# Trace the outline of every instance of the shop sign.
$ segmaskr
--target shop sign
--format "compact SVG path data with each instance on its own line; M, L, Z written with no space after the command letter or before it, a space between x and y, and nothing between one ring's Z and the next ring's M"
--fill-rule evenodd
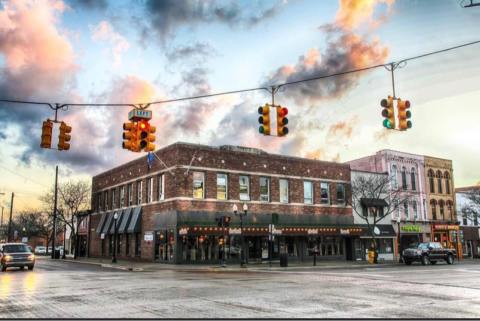
M281 229L277 230L278 229L273 228L272 234L279 235L283 234L282 233L282 230Z
M457 225L434 225L434 229L439 230L459 230L459 226Z
M348 235L350 234L350 230L348 229L340 229L340 234L343 235Z
M232 235L240 235L241 233L241 229L239 228L230 228L229 230L229 234Z
M421 226L417 225L404 225L402 226L401 227L401 231L406 232L413 232L420 233L421 231Z
M307 229L307 234L309 235L313 235L318 234L318 229Z
M180 228L179 231L179 235L186 235L188 234L188 230L190 229L186 228Z
M144 241L153 241L153 232L145 232L144 237Z
M101 238L102 240L105 239L105 233L101 233Z

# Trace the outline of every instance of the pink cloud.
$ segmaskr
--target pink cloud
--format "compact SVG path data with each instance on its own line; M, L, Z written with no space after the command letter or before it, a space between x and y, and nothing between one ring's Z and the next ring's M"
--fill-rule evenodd
M96 41L103 41L109 44L112 47L110 48L114 58L114 65L118 66L121 62L121 58L122 54L128 50L130 46L129 42L120 33L116 32L111 24L107 21L103 20L97 25L91 28L92 35L92 39Z

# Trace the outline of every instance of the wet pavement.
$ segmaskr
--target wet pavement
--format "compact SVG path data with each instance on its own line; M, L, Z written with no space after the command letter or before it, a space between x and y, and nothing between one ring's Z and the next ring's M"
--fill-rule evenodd
M132 272L95 265L56 261L41 257L33 271L12 269L0 274L0 317L5 318L195 318L410 318L480 318L480 262L464 262L460 264L448 265L440 263L434 266L403 266L377 267L367 266L354 269L315 269L295 268L251 271L161 270L150 272Z

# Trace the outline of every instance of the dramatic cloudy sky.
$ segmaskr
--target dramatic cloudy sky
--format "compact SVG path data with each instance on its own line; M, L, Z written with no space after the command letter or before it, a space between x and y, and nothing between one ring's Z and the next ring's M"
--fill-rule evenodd
M244 1L144 0L130 1L13 0L0 2L0 98L56 102L137 103L270 85L384 63L472 41L479 40L480 7L465 9L455 0L430 1L356 0L301 1L297 0ZM379 101L391 93L391 76L384 68L281 88L275 100L290 109L290 134L283 138L259 136L256 109L270 100L268 92L261 91L153 106L153 122L157 127L157 148L179 141L215 145L230 144L262 148L269 152L342 162L367 155L386 148L452 159L457 187L480 182L479 166L480 69L478 45L410 62L396 73L397 96L412 101L413 128L406 132L391 132L382 128ZM60 118L73 125L71 148L68 152L40 149L41 121L54 115L46 106L0 104L0 191L8 194L0 197L0 205L7 206L10 192L16 192L16 209L38 205L38 198L53 182L54 166L59 164L62 181L72 178L90 179L92 175L135 158L136 154L121 149L121 125L127 117L128 108L70 108L60 113Z

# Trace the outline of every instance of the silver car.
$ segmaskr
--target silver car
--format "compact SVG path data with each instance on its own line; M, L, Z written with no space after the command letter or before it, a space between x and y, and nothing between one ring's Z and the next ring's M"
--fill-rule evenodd
M3 273L7 268L12 267L18 267L22 269L26 266L29 270L33 270L35 263L35 255L31 252L26 244L20 243L7 243L3 244L0 244L0 267Z

